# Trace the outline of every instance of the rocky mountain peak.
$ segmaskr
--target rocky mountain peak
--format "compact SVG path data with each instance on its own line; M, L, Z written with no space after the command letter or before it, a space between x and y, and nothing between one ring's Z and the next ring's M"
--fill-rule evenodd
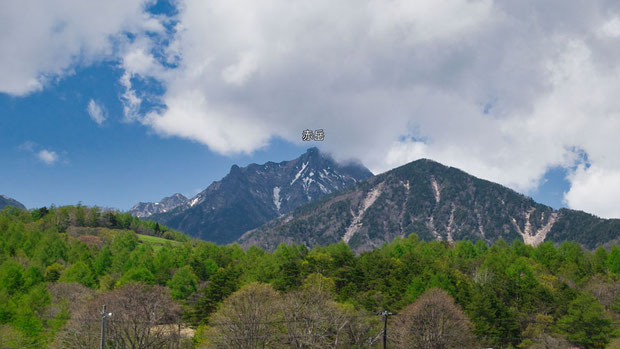
M135 205L131 208L129 212L133 215L140 218L145 218L155 214L168 212L178 207L187 203L188 199L183 195L179 193L176 193L170 196L165 197L158 202L141 202Z
M285 215L243 235L238 242L245 246L256 245L263 248L272 249L282 242L304 244L310 247L343 241L357 252L372 250L393 239L415 233L423 240L442 240L450 243L459 240L482 240L490 244L501 238L509 242L517 239L534 246L550 239L557 242L569 239L593 248L609 241L617 240L620 235L620 220L604 220L588 214L565 209L556 211L508 188L473 176L453 167L449 167L428 159L420 159L353 185L347 189L300 207Z
M213 183L199 194L172 210L152 214L152 219L188 234L208 240L224 243L233 241L246 231L254 228L272 219L288 213L303 204L354 184L372 176L372 173L361 164L340 164L313 146L296 159L275 163L253 164L243 167L233 165L229 173L222 179Z

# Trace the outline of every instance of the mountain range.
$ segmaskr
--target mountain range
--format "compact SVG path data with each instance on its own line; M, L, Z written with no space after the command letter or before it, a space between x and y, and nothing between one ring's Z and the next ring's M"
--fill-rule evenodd
M344 164L337 163L328 155L321 152L316 148L310 148L297 159L276 163L271 161L261 165L251 164L246 167L232 166L231 170L222 180L214 182L203 191L188 200L179 193L164 199L157 203L139 203L130 210L133 215L149 219L166 225L194 237L218 243L229 243L235 241L244 233L278 217L288 214L299 206L350 186L373 176L371 172L361 164L353 162Z
M26 207L22 204L14 199L8 197L4 195L0 194L0 210L4 209L7 206L13 206L18 208L25 209Z
M490 244L500 239L511 242L517 239L534 246L550 239L555 242L574 241L588 248L620 242L620 219L603 219L584 212L567 209L556 210L499 184L484 180L428 159L418 160L376 176L359 163L340 164L316 148L310 148L297 159L278 163L252 164L246 167L232 166L230 173L190 199L178 193L155 203L138 203L130 212L136 216L156 221L194 237L218 243L239 242L243 247L256 246L271 250L281 243L299 243L311 247L344 241L356 252L368 251L396 238L414 233L421 239L452 242L458 240L482 240Z
M457 240L482 240L490 244L501 238L508 242L519 239L530 245L536 245L546 240L560 241L574 241L590 248L620 241L620 219L602 219L584 212L566 209L555 210L501 185L472 176L460 170L426 159L422 159L373 177L308 204L299 207L293 211L243 235L238 242L243 246L257 246L271 250L281 243L301 243L310 247L344 241L356 252L368 251L396 238L414 233L423 240L439 240L451 242Z

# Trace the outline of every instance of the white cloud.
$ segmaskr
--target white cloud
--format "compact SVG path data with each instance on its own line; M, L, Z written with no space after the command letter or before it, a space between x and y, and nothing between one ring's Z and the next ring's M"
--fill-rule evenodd
M61 152L63 160L61 156L55 151L43 148L42 146L32 141L25 141L24 143L18 146L18 150L23 151L30 153L38 160L48 165L52 165L62 160L63 163L68 163L67 156L67 152Z
M148 79L153 78L159 80L165 79L170 72L166 70L163 66L154 56L152 51L157 49L150 36L140 35L130 42L125 42L120 53L120 62L124 72L119 81L124 90L120 98L123 105L123 109L125 121L139 121L142 119L141 110L144 97L134 88L133 79Z
M565 196L565 200L570 207L588 212L594 212L598 215L605 218L615 218L620 217L620 207L610 203L617 202L620 195L620 170L611 170L595 166L588 167L581 165L569 176L571 183L571 187Z
M107 114L103 106L102 106L97 103L92 99L88 102L87 111L93 121L100 125L107 119Z
M604 194L620 192L620 158L612 155L620 153L620 99L616 98L620 87L620 3L614 1L456 0L358 0L294 2L283 0L181 0L174 35L161 42L143 32L165 36L164 19L143 14L141 1L114 2L121 12L108 23L96 23L83 35L77 35L94 15L95 9L49 11L52 18L69 18L52 31L54 20L12 24L31 34L32 45L23 35L7 41L9 30L0 44L5 47L17 40L28 43L8 57L28 57L13 73L9 59L3 55L1 91L19 94L41 87L46 77L61 74L75 63L115 53L124 72L121 79L126 120L137 120L163 136L181 137L202 143L222 154L249 153L266 145L274 135L301 144L300 130L325 128L326 140L319 145L339 158L358 157L376 173L424 156L525 192L535 189L546 171L558 165L571 170L571 190L565 195L568 205L605 216L619 216L613 196ZM139 89L138 79L159 81L165 90L158 99ZM122 41L117 50L112 50L109 37L129 28L137 33L134 39ZM20 20L19 11L9 10L10 23ZM105 15L108 1L97 5ZM84 21L73 18L80 11L86 15ZM579 167L585 157L590 167ZM35 17L45 15L44 10L36 10ZM165 106L146 110L152 104Z
M255 55L251 53L246 53L241 55L239 61L235 63L224 68L222 72L222 77L224 81L230 84L236 85L240 85L244 84L251 75L256 71L258 67L258 63Z
M83 1L61 0L38 1L34 0L3 1L0 13L0 47L2 51L0 58L0 92L16 95L23 95L40 89L51 79L69 73L76 64L85 64L108 57L113 57L115 37L125 31L133 32L162 30L156 23L156 19L144 13L144 7L152 0L113 0L99 1L93 0Z
M367 5L370 12L370 32L374 38L383 41L390 37L410 43L431 42L435 40L449 39L455 36L459 36L467 32L479 30L480 24L491 19L493 2L489 0L468 1L458 0L446 0L439 2L432 0L418 0L416 1L368 1Z
M590 163L612 172L620 169L620 160L606 155L620 151L620 142L613 132L620 129L620 105L615 93L620 89L620 51L615 40L620 9L614 2L560 2L467 0L317 1L302 4L281 0L270 0L267 4L241 0L183 1L177 31L168 51L179 66L156 75L167 87L161 101L167 108L151 112L140 120L164 136L179 136L200 142L221 153L250 152L265 145L273 135L300 143L300 130L325 128L327 136L321 146L339 158L359 157L377 173L421 157L428 157L526 192L536 188L545 172L556 165L571 168L580 163L584 151ZM589 205L574 192L566 193L570 207L589 207L595 213L610 215L601 208L616 205L606 199L598 206ZM575 190L590 177L597 178L594 172L586 171L571 177Z
M212 109L204 95L190 91L183 91L183 93L166 99L168 111L162 114L155 112L150 113L142 121L164 136L178 136L197 141L208 145L215 151L225 154L240 152L248 153L259 147L266 145L270 132L259 119L253 119L245 114L243 110L237 110L231 105L225 110Z
M43 149L36 153L37 158L41 161L48 165L51 165L55 163L59 160L58 154L56 152L45 149Z
M620 37L620 18L616 17L613 17L602 25L599 30L599 34L605 36L614 37L612 38Z
M138 97L136 91L133 89L131 80L132 76L129 72L125 72L120 79L121 84L125 90L120 98L123 105L123 110L126 121L134 121L140 119L139 111L142 103L142 98Z

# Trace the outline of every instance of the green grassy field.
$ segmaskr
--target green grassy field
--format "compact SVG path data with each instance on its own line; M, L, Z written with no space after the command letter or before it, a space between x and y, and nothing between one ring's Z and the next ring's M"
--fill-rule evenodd
M152 245L155 250L157 250L161 248L165 243L169 243L173 245L173 246L181 244L180 243L180 242L152 236L147 235L137 234L138 237L141 243L148 243Z

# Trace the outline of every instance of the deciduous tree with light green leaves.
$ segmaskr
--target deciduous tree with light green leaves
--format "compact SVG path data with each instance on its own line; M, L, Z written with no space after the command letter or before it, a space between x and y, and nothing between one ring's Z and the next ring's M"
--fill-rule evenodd
M192 293L196 291L198 283L198 278L193 272L190 266L187 265L183 267L178 269L170 281L168 281L167 285L170 289L171 296L175 299L184 299L191 295Z

